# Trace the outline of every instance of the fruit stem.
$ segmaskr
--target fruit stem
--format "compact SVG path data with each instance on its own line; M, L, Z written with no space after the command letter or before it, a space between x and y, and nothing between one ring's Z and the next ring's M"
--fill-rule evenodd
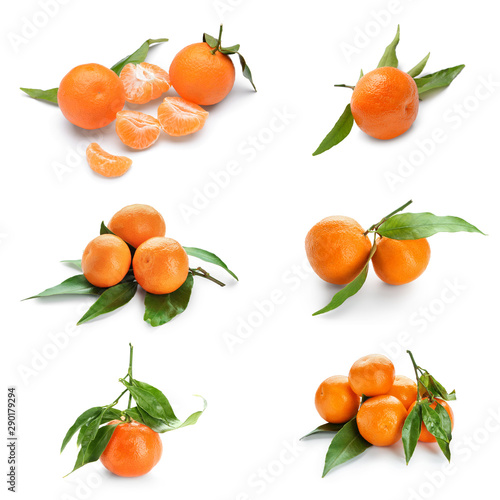
M193 275L203 277L217 284L223 288L226 284L222 282L213 277L206 271L200 267L196 268L197 269L190 268L190 270Z
M412 352L409 350L405 351L409 354L411 361L412 362L416 378L417 386L417 403L420 402L420 395L419 384L421 384L420 377L419 379L417 368L418 370L418 367L413 356Z
M349 88L353 90L354 90L355 86L352 86L344 84L335 84L334 86L336 87Z
M132 374L133 354L133 347L131 343L129 343L130 350L129 359L129 366L128 370L129 382L132 383L133 377L132 379ZM128 406L127 409L130 409L131 407L132 398L132 394L129 392Z
M220 48L221 44L221 38L223 29L223 25L221 22L220 26L218 39L217 44L217 45L211 52L212 55L215 55L215 52Z
M409 200L409 201L383 218L377 223L372 225L364 234L365 236L370 232L375 231L388 219L397 213L403 210L412 203L412 200Z

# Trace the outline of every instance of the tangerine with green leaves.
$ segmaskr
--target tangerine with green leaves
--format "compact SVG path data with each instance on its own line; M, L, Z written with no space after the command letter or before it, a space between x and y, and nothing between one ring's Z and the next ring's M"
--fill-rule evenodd
M324 219L313 226L306 236L305 245L307 257L315 273L325 281L333 284L340 285L349 283L357 277L367 262L371 248L371 244L362 227L353 218L342 216L332 216Z
M353 391L360 396L364 396L371 397L385 394L392 388L395 378L395 369L391 360L385 356L380 354L373 354L364 356L355 361L350 370L348 376L350 385Z
M112 232L120 237L135 248L150 238L165 236L166 228L165 222L162 216L157 210L150 206L145 204L133 204L124 207L115 214L108 223L108 227Z
M452 410L449 404L445 401L437 397L430 405L430 409L435 409L438 404L444 408L450 417L451 425L452 430L454 426L454 415ZM428 443L432 443L436 442L436 438L430 433L424 423L422 421L421 432L419 437L419 441ZM412 410L416 403L415 401L409 408L409 412ZM423 400L428 400L428 398L423 398Z
M416 119L419 107L419 95L417 86L413 78L407 73L393 67L381 67L369 72L358 81L353 91L351 99L351 110L355 121L359 128L372 137L385 140L395 138L408 130Z
M387 395L380 395L368 399L362 404L356 417L357 426L362 437L371 444L377 446L389 446L394 444L402 438L402 429L407 416L407 411L403 404L398 399L393 396Z
M82 271L86 279L93 285L97 287L105 288L113 286L119 283L125 276L130 269L131 259L131 253L129 247L122 239L115 235L107 234L103 234L93 239L87 246L84 251L81 262Z
M235 77L235 70L234 65L229 56L214 49L204 42L189 45L181 50L173 59L169 70L170 80L174 88L180 96L189 101L199 105L213 105L223 100L229 93L234 85Z
M329 378L322 382L318 388L315 397L315 405L318 412L323 419L330 423L345 423L354 417L358 410L360 402L360 397L352 391L347 376L337 375Z
M189 271L189 260L186 252L180 244L174 239L162 237L155 237L149 239L140 245L136 250L133 260L133 270L137 281L142 288L146 291L153 294L166 294L171 293L180 288L187 278Z
M418 278L426 269L430 260L431 253L430 246L427 239L423 238L414 240L397 240L385 237L377 238L377 248L372 260L374 271L381 280L390 285L401 285L409 283Z
M113 433L104 451L100 457L101 462L111 473L124 477L137 477L147 474L159 461L162 455L162 443L160 435L145 425L135 421L127 422L114 420L107 425L118 424Z

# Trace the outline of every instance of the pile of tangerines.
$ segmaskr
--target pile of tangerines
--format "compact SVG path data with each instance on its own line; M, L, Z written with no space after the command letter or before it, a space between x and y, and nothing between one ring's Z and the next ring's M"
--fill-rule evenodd
M403 438L407 463L411 457L417 442L438 443L449 460L449 444L454 421L454 415L447 401L455 399L455 392L448 393L428 372L417 365L411 353L409 352L415 371L417 382L404 375L396 375L394 365L390 359L380 354L372 354L360 358L351 366L348 376L336 375L328 378L319 385L315 397L315 406L320 416L329 423L319 427L309 435L327 432L339 432L333 440L326 458L324 475L334 467L358 455L370 445L381 446L392 446ZM347 445L344 434L348 434Z
M221 47L222 25L217 39L204 33L203 42L191 44L183 49L174 57L168 72L156 65L143 62L148 49L138 51L125 60L134 60L122 66L118 63L111 69L96 63L84 64L75 67L63 78L59 86L55 100L65 117L73 124L84 129L95 129L107 126L116 119L116 132L123 144L135 150L147 149L157 141L162 131L171 136L177 137L195 133L203 127L209 113L199 105L213 105L223 100L232 89L235 79L235 67L229 55L238 54L244 75L253 84L251 73L239 51L239 44L228 48ZM107 177L117 177L123 175L132 166L132 160L125 156L111 155L96 143L91 143L86 150L87 161L94 172ZM124 110L125 103L144 104L161 97L172 85L180 97L167 96L159 106L156 117L134 110ZM48 100L46 91L31 89L21 89L33 97ZM167 39L160 39L151 42L161 42Z

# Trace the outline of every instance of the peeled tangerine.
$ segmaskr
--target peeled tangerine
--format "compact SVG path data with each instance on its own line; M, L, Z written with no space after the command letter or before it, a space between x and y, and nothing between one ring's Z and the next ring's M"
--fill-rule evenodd
M87 147L86 154L87 160L90 167L94 172L106 177L118 177L126 173L132 164L132 160L124 156L116 156L106 152L96 143L92 143Z
M127 102L138 104L143 104L158 98L171 87L170 79L168 73L160 67L153 64L143 62L139 64L130 63L124 66L120 74L120 79L123 84L125 91L125 98Z

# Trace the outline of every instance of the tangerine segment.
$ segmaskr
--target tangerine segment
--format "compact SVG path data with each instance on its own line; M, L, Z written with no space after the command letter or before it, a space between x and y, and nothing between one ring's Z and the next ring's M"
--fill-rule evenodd
M143 104L158 98L171 87L169 75L166 71L156 65L144 62L136 65L132 63L125 65L120 74L120 80L122 81L125 91L125 97L127 102L138 104Z
M170 136L182 136L191 134L201 129L204 125L209 113L199 106L180 97L166 97L158 109L158 119L163 130Z
M141 244L136 250L133 260L133 270L137 281L142 288L146 291L153 294L166 294L171 293L180 288L187 278L189 271L189 263L187 254L183 248L177 241L170 238L162 237L153 237Z
M90 167L94 172L106 177L118 177L126 173L132 164L132 160L124 156L116 156L106 152L96 143L92 143L87 147L86 154L87 160Z
M108 444L100 457L102 464L111 472L119 476L126 477L134 477L141 476L149 472L160 460L162 453L162 443L159 434L148 427L135 421L125 422L114 420L107 425L118 424L114 431Z
M126 145L134 149L146 149L156 142L161 132L160 124L156 118L142 112L125 110L118 113L116 119L116 132L122 142Z
M410 75L396 68L390 67L382 67L369 72L360 79L354 89L351 99L351 110L355 121L359 128L372 137L384 140L391 139L400 135L407 131L416 119L419 107L419 98L417 85Z

